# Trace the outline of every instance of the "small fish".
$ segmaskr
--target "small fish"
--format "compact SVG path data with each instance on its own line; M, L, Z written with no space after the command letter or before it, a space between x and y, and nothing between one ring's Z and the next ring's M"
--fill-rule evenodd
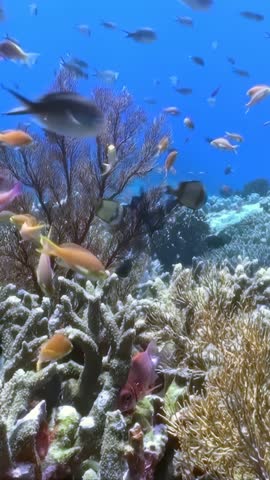
M118 405L121 412L130 413L135 409L137 402L153 389L157 378L156 368L157 368L159 361L159 353L155 341L151 341L147 348L144 352L137 353L132 359L130 368L126 384L120 390L118 401Z
M194 10L208 10L213 4L213 0L180 0L181 2L190 7Z
M256 85L252 87L247 91L246 95L251 97L255 95L256 93L260 92L265 89L270 88L268 85L264 84L259 84L261 85Z
M227 57L227 60L231 65L235 65L236 61L233 57Z
M36 101L31 101L14 90L1 86L6 90L23 104L23 107L16 108L4 114L9 115L32 114L35 118L36 122L48 130L61 135L67 135L73 137L84 137L95 136L99 134L103 128L104 124L104 116L97 106L84 97L72 92L57 92L46 94Z
M205 62L203 58L198 56L191 56L189 57L192 62L199 66L205 66Z
M186 87L176 87L175 89L177 93L184 95L188 95L192 94L193 91L192 88Z
M128 258L119 264L116 268L114 272L121 278L127 278L130 273L134 262L132 258Z
M164 167L165 173L166 178L167 176L169 171L173 172L175 175L176 171L175 168L173 166L175 162L179 152L176 150L172 150L168 155L166 158Z
M84 24L79 24L74 27L80 32L80 33L89 37L91 36L91 30L89 26L90 25Z
M107 83L112 83L116 82L119 76L119 72L118 72L111 70L96 70L96 72L92 75L95 76L99 79Z
M159 155L168 149L170 140L168 136L163 136L159 142L157 146L158 155Z
M187 181L179 183L176 189L171 188L173 187L168 186L166 192L167 194L172 195L176 197L176 202L182 206L195 210L199 209L206 203L207 197L206 191L204 185L199 181Z
M226 131L225 133L225 137L229 138L230 139L239 143L242 143L244 140L243 136L237 133L233 133L229 132Z
M33 215L27 214L18 214L11 217L10 221L17 226L20 226L20 234L23 241L27 241L31 240L39 243L42 229L45 227L45 224L39 222Z
M259 22L264 20L264 15L249 11L243 11L239 13L241 14L240 15L245 18L251 20L255 20L253 21Z
M229 165L225 167L224 172L225 175L230 175L233 171L231 165Z
M8 191L0 192L0 211L4 210L8 204L9 204L18 196L22 193L22 184L18 182L9 190Z
M182 25L188 26L189 27L193 27L193 19L191 17L183 16L177 16L176 18L176 22Z
M88 79L88 74L79 66L71 61L65 61L61 56L60 62L60 66L64 68L77 78L81 78Z
M241 69L237 68L233 68L232 71L234 73L241 77L245 77L248 78L250 77L250 73L246 70Z
M251 107L257 104L270 95L270 87L268 86L263 85L261 86L255 86L248 90L247 95L251 97L249 101L246 105L247 108L246 113L249 111L250 107Z
M270 125L270 121L265 121L267 122L264 122L263 126L267 126Z
M38 7L36 3L33 3L29 5L29 10L31 15L33 16L37 16L38 14Z
M118 202L113 200L110 200L102 199L98 204L96 211L96 216L102 220L103 221L111 225L117 225L121 222L123 215L124 209L122 205Z
M77 57L72 56L71 54L67 54L67 55L69 58L69 62L78 66L83 69L87 69L89 66L87 62Z
M155 98L151 97L144 97L144 102L150 105L154 105L158 102L157 101Z
M215 139L210 142L210 145L218 149L226 151L233 151L236 155L237 151L237 147L238 149L239 145L233 145L225 138L221 137Z
M190 117L185 117L184 121L183 122L186 127L193 130L195 127L195 125L193 121Z
M107 29L111 30L115 30L117 28L117 24L113 22L109 21L106 21L102 20L100 24L102 26Z
M51 296L54 290L53 281L53 270L52 270L50 257L44 253L41 253L36 271L37 279L37 281L44 295Z
M0 41L0 57L6 60L10 60L16 62L20 62L30 67L34 65L37 61L37 60L40 55L39 53L28 53L23 50L13 39L8 38Z
M14 147L24 147L32 144L33 142L33 138L26 132L22 130L8 130L0 132L0 144L5 146Z
M150 44L157 40L157 36L154 30L150 28L146 27L147 28L143 28L133 31L135 32L129 32L124 30L124 34L125 32L127 38L131 38L135 41L139 43L148 44Z
M210 95L211 98L215 98L217 96L220 91L221 87L221 85L219 86L212 91Z
M168 114L173 116L177 116L181 113L179 108L174 106L170 106L172 107L167 107L163 109L163 113Z
M62 333L55 333L54 335L41 345L40 349L37 363L36 368L37 372L40 371L42 364L43 363L60 360L66 356L72 351L73 347L72 343L67 336Z
M73 243L67 243L58 245L52 242L48 237L41 236L40 241L42 248L39 252L51 256L56 257L56 261L62 266L69 268L95 281L107 278L109 274L99 259L87 249Z

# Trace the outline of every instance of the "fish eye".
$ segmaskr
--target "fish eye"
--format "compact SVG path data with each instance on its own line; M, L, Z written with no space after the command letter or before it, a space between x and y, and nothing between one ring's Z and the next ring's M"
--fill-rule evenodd
M132 400L132 396L131 393L128 393L126 394L124 399L126 400L124 401L131 401Z

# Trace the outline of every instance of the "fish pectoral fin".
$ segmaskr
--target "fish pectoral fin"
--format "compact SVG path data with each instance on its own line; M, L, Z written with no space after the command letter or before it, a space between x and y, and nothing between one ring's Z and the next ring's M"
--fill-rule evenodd
M80 125L80 123L74 116L71 111L67 110L66 112L68 117L72 122L73 123L77 125Z

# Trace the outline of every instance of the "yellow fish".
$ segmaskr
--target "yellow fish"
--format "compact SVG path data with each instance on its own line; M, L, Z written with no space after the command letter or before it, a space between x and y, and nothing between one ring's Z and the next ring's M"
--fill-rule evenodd
M42 363L54 361L61 359L67 355L73 350L73 346L70 340L62 333L56 333L49 339L42 344L40 348L36 369L38 371L40 371Z
M105 268L101 261L87 249L76 244L72 243L68 243L57 245L48 238L44 236L41 236L40 240L42 248L40 252L50 256L56 257L58 264L65 267L73 270L95 281L107 278L109 276L109 272L105 270Z

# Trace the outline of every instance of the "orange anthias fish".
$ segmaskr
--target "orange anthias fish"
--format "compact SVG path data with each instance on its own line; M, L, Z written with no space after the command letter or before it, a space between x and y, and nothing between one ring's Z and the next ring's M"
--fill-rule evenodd
M50 256L56 257L56 261L62 266L66 268L70 268L87 277L95 281L107 278L109 274L100 260L87 249L73 243L68 243L57 245L48 238L41 235L41 242L42 248L40 252Z
M170 141L168 136L163 136L160 140L157 146L158 154L158 155L162 153L168 149L169 143Z
M167 177L169 171L171 171L174 173L176 173L176 171L174 167L173 166L178 155L178 151L176 150L172 150L168 155L165 161L165 166L164 166L166 177Z
M40 348L36 369L38 371L40 371L42 363L60 360L71 352L73 348L72 344L68 337L62 333L55 333L52 337L42 344Z
M157 378L156 369L160 358L155 341L151 341L147 348L144 352L137 353L132 359L131 365L126 384L121 388L118 401L119 409L123 412L130 413L135 409L137 402L153 389Z
M7 146L14 147L22 147L30 145L33 143L33 138L26 132L22 130L5 130L7 131L0 132L0 144Z
M33 215L29 214L19 214L17 215L13 215L10 220L11 222L12 223L16 225L21 227L20 232L23 241L32 240L39 242L41 231L45 226L44 224L40 223L38 223L38 221Z

